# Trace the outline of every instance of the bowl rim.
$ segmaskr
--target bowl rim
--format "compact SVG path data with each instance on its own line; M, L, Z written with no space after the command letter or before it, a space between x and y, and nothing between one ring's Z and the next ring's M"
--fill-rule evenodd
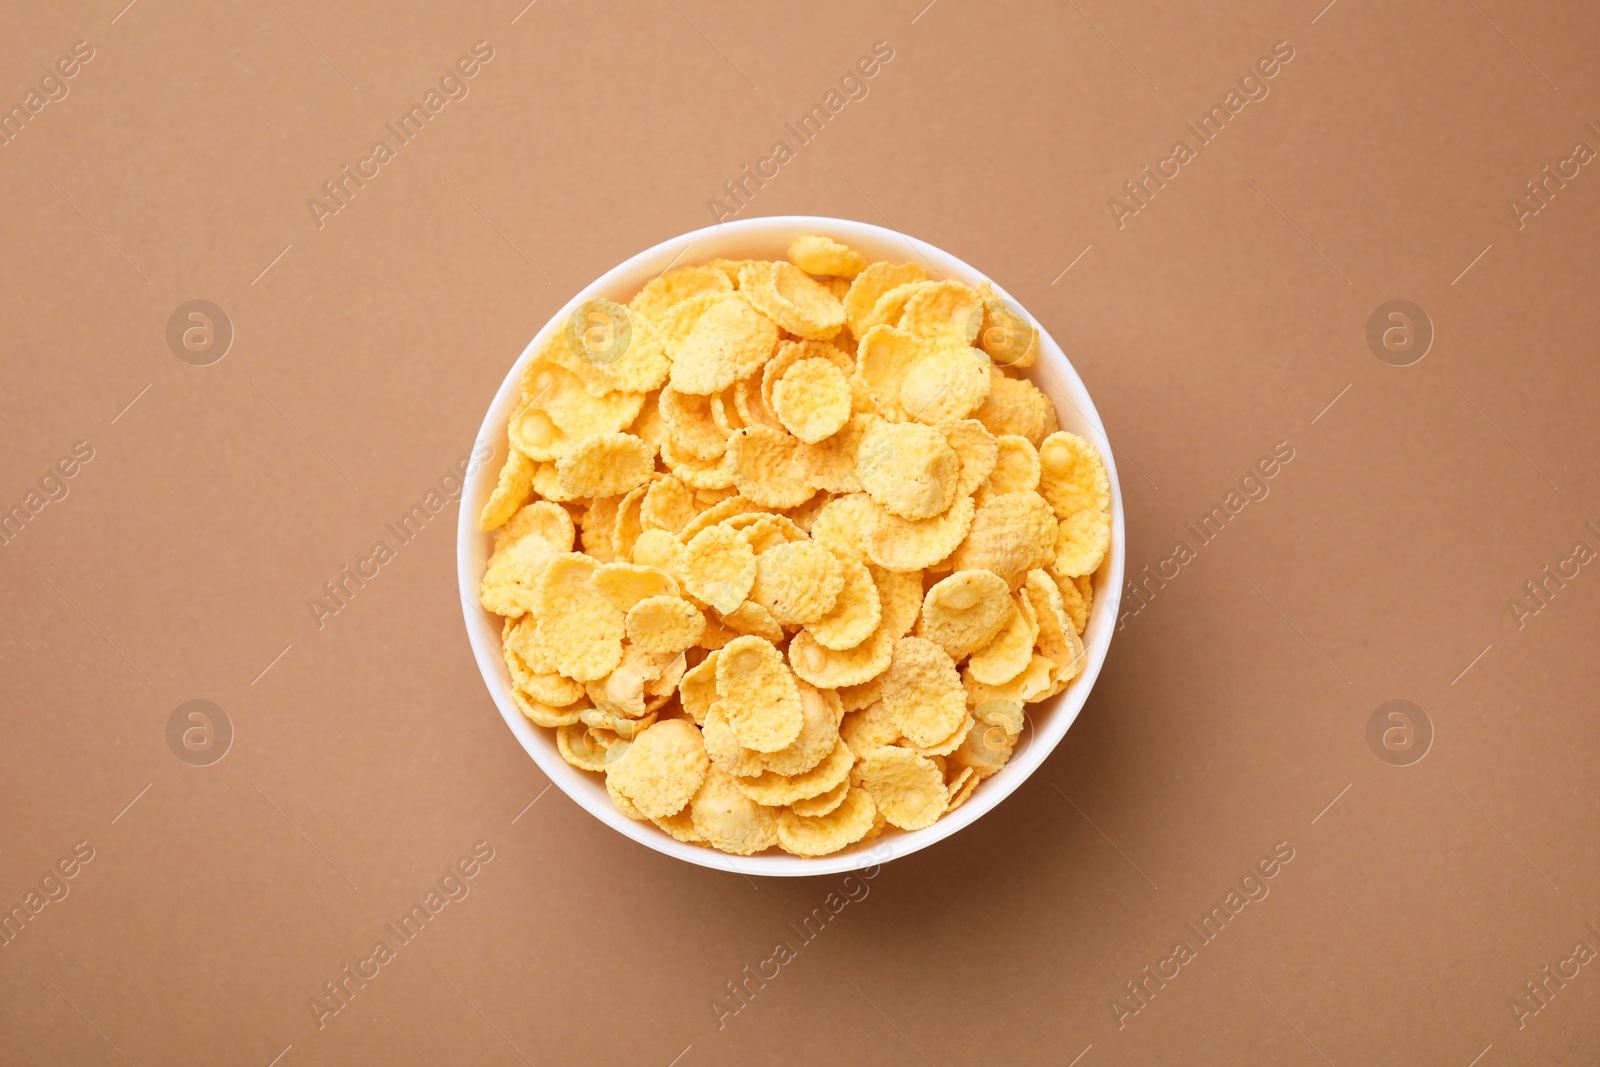
M1125 566L1125 515L1112 448L1090 394L1065 353L1029 310L992 279L963 260L921 239L875 224L823 216L782 215L737 220L693 230L655 244L612 267L573 295L535 334L504 376L479 428L472 452L475 462L464 479L457 525L457 575L464 623L479 671L507 726L541 771L574 802L620 834L663 854L703 867L751 876L804 877L840 874L876 865L921 850L958 833L998 806L1043 764L1081 712L1104 663L1116 626ZM1029 724L1022 748L956 811L917 831L886 830L878 838L821 858L770 852L741 858L677 840L652 823L630 820L614 807L601 783L564 761L556 747L554 731L534 726L515 705L501 648L500 624L479 606L476 595L492 534L478 530L478 517L508 452L506 427L524 368L553 329L581 303L597 296L624 302L645 280L678 265L697 244L752 245L745 255L779 257L790 239L808 233L820 233L881 258L901 247L936 274L973 284L988 280L998 295L1027 317L1041 343L1037 361L1023 373L1050 397L1061 418L1063 400L1078 417L1061 423L1090 440L1100 454L1111 483L1112 543L1095 577L1096 593L1084 636L1086 667L1063 692L1027 708ZM690 262L737 257L723 247ZM484 445L496 445L484 462L476 462Z

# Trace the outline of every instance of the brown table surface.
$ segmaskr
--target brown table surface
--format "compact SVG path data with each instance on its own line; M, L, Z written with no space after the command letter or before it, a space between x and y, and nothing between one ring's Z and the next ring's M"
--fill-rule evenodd
M967 0L734 7L695 0L347 4L73 1L10 6L0 38L3 224L0 510L24 509L0 551L6 738L0 756L0 1061L10 1064L1024 1063L1579 1064L1600 1058L1600 805L1595 788L1600 479L1595 476L1600 185L1600 9L1578 2L977 3ZM718 195L725 215L816 214L867 220L920 236L989 272L1052 330L1093 392L1116 450L1126 500L1129 577L1145 578L1080 720L1037 775L969 831L861 879L750 880L673 861L621 838L552 789L503 725L470 657L454 583L454 505L401 546L388 532L467 452L492 392L531 334L579 287L642 247L712 221ZM307 605L382 538L396 556L329 618ZM410 943L388 930L477 847L482 861ZM216 304L234 336L217 356L221 333L169 346L168 323L193 299ZM212 748L180 761L168 726L189 700L211 701ZM740 204L724 189L781 141L794 156ZM388 129L433 89L438 110L409 142ZM833 93L837 112L805 144L788 128ZM1294 458L1259 484L1245 476L1277 447ZM1196 528L1219 505L1230 519L1209 541ZM872 78L845 78L882 41Z

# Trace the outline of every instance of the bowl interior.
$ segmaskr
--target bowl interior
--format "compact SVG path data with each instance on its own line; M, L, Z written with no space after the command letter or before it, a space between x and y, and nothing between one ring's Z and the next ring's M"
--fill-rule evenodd
M826 234L861 251L869 259L921 263L933 278L948 278L973 284L990 279L961 260L914 238L874 225L825 217L782 216L737 221L684 234L634 256L577 293L531 340L502 383L480 429L476 446L490 445L493 455L467 475L459 518L457 563L466 627L482 676L511 731L545 774L571 798L619 832L653 849L695 864L752 875L803 876L843 873L912 852L954 834L992 809L1043 762L1078 715L1101 668L1115 627L1124 565L1124 517L1116 466L1101 421L1081 380L1050 335L1029 315L1039 333L1040 356L1024 373L1055 403L1061 426L1089 440L1101 454L1112 488L1112 545L1094 579L1095 595L1083 640L1088 658L1083 673L1055 698L1026 706L1028 725L1012 759L957 810L924 829L910 832L887 828L880 837L826 857L804 858L781 854L736 857L675 840L652 824L632 821L614 809L600 776L574 769L558 753L554 731L535 726L522 715L511 699L509 673L501 654L500 621L477 605L478 589L493 539L478 529L477 518L494 487L508 448L506 424L517 398L521 372L551 331L582 301L600 296L623 304L648 281L671 267L722 258L782 259L792 238L805 233ZM991 281L998 293L1027 315L1027 309Z

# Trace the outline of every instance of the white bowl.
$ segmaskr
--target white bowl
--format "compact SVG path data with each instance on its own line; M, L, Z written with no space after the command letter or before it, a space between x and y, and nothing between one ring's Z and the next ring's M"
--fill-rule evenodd
M580 302L600 296L623 304L649 280L673 266L726 258L782 259L792 238L809 232L830 236L861 251L868 259L921 262L934 277L947 277L975 285L987 277L960 259L915 238L875 225L826 217L780 216L735 221L683 234L633 256L580 291L538 332L506 375L485 416L476 444L492 444L493 456L467 476L459 514L458 571L466 627L482 676L508 726L542 771L573 800L616 831L655 850L688 862L748 875L791 876L829 875L859 869L927 847L971 825L1007 797L1047 758L1080 712L1101 668L1114 631L1124 568L1124 512L1112 450L1088 391L1056 343L1036 321L1041 351L1036 363L1024 373L1054 401L1062 427L1086 438L1097 448L1110 478L1112 494L1112 543L1097 576L1090 621L1083 636L1087 659L1084 672L1056 697L1026 707L1030 722L1012 760L981 784L961 808L924 829L909 832L888 828L876 839L821 858L803 858L777 852L741 858L677 841L651 823L628 820L610 802L601 776L574 769L558 753L554 731L532 725L511 699L509 674L501 653L500 624L475 604L493 537L478 530L479 513L494 487L508 448L506 424L518 397L521 372L548 335ZM1020 310L1021 305L996 284L995 291Z

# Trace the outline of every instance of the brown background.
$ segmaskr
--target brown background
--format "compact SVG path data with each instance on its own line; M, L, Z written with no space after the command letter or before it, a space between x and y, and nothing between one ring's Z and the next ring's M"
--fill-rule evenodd
M0 554L7 608L0 626L7 732L0 754L0 904L9 911L80 840L96 857L0 954L0 1057L6 1064L729 1063L763 1062L1444 1064L1593 1063L1600 1049L1600 967L1587 966L1521 1027L1507 1002L1581 940L1600 950L1595 633L1600 577L1587 567L1520 628L1507 603L1600 521L1595 474L1600 172L1592 163L1520 230L1506 201L1581 140L1600 148L1595 7L1488 0L1189 3L839 3L734 9L704 0L352 5L270 0L217 4L9 3L0 37L0 99L8 108L80 39L96 56L0 155L1 507L11 508L80 440L95 456ZM895 863L720 1030L709 1006L842 880L753 881L676 862L626 841L552 790L501 722L470 657L453 582L454 510L437 518L319 631L305 605L465 454L496 385L535 329L578 287L646 245L711 221L706 204L881 39L895 59L743 212L853 217L915 233L993 274L1056 335L1092 391L1120 454L1131 575L1156 562L1280 440L1296 459L1120 633L1083 715L1045 767L998 810L954 839ZM1296 51L1270 88L1121 230L1105 204L1280 40ZM425 131L320 230L305 204L480 39L495 57ZM320 1031L308 1003L480 839L496 856L428 929ZM1109 1003L1280 840L1296 851L1270 887L1120 1030ZM1416 366L1386 366L1364 340L1372 310L1400 297L1426 308L1437 338ZM222 305L237 335L221 362L193 368L167 349L167 317L194 297ZM185 766L165 741L172 710L195 697L220 704L237 733L221 763ZM1426 759L1396 768L1367 746L1368 717L1391 698L1417 702L1437 731Z

